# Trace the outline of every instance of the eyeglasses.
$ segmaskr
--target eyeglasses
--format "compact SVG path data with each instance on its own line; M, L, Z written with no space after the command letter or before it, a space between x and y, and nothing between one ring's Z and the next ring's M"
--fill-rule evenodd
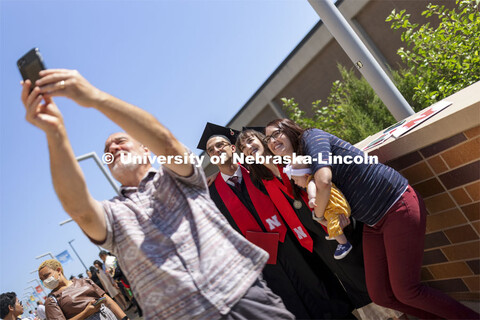
M19 305L22 306L23 305L22 301L19 301Z
M226 146L229 146L230 144L226 142L218 142L213 146L212 146L206 150L208 155L209 155L213 152L215 148L218 149L222 149Z
M282 132L283 131L279 129L279 130L274 131L271 135L265 137L263 141L264 141L265 145L266 144L270 143L272 139L278 139L278 138Z

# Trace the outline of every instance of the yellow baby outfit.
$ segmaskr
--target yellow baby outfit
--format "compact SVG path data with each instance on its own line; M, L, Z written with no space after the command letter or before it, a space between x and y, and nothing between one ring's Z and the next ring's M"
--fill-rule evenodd
M328 222L327 226L329 237L333 238L343 234L343 230L340 226L339 215L343 213L346 217L350 217L351 212L351 208L342 192L332 183L331 193L329 201L325 210L324 217ZM308 178L307 183L309 183L313 178L313 174Z

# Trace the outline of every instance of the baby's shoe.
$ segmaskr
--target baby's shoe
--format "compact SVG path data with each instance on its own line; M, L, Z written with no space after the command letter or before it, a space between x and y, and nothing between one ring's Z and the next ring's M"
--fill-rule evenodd
M338 244L337 248L334 254L334 258L338 260L342 259L351 251L353 247L352 246L348 241L346 244Z

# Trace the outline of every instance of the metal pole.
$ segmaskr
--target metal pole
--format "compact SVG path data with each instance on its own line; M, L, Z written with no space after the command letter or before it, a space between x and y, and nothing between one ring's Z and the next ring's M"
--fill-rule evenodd
M120 195L120 191L114 180L110 175L103 165L100 159L96 153L97 152L90 152L90 153L79 156L75 159L79 162L86 159L91 158L93 158L95 162L102 172L108 181L114 189L116 191L117 195Z
M23 300L24 306L24 308L26 308L30 307L30 299L29 295L28 298L25 294L23 297L24 301Z
M73 246L71 242L72 242L76 239L72 239L74 240L68 241L68 242L74 252L84 267L86 271L87 270L88 270L86 266L82 260Z
M36 281L38 285L39 286L41 287L45 296L47 296L45 289L37 279L34 279L28 282L29 283Z
M398 90L367 48L359 38L335 5L329 0L308 0L310 4L314 9L330 32L347 54L392 114L397 121L405 118L415 113L408 103Z
M38 299L33 301L30 300L30 296L33 296L31 295L30 294L27 298L24 294L24 297L22 297L26 300L26 304L24 305L24 309L28 309L26 310L29 311L28 308L33 311L32 309L34 308L34 303L37 303L35 302L40 300L34 296L36 295L34 295L33 294L34 299Z
M95 162L105 177L118 195L121 195L120 190L115 181L108 172L103 165L100 159L96 153L97 152L91 152L86 154L76 157L77 162L78 162L91 158L93 158ZM62 225L73 221L73 219L67 219L67 220L60 222L60 226L63 226Z
M27 290L28 288L32 288L33 292L31 295L32 296L38 300L39 300L39 298L34 287L30 286L29 286L23 290Z
M74 220L70 218L70 219L65 220L59 223L60 227L61 226L65 224L73 221Z
M55 258L51 252L46 252L48 253L45 253L36 257L36 259L39 259L45 256L50 255L51 258L54 259L55 259Z

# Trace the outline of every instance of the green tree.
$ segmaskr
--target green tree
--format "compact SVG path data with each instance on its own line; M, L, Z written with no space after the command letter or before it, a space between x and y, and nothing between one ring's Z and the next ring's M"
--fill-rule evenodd
M394 10L385 21L392 23L392 29L404 29L401 38L407 48L400 48L398 52L407 67L398 71L392 71L393 80L399 90L412 107L417 112L475 82L480 80L480 57L478 53L480 46L480 27L479 0L456 0L457 8L447 9L443 6L429 4L422 15L428 18L433 16L438 18L439 24L437 28L432 28L429 23L421 26L410 21L410 16L404 9L398 13ZM319 100L312 103L313 117L307 118L294 99L282 99L288 116L305 128L314 127L320 128L354 144L396 122L387 109L364 78L358 78L353 71L339 65L341 79L333 82L327 105L321 106Z
M337 65L342 78L343 79L333 82L327 105L322 106L320 100L313 102L312 105L313 117L306 117L305 112L301 110L293 98L289 99L283 98L284 108L290 118L304 128L309 128L313 127L320 128L341 138L352 143L360 141L366 137L379 131L395 122L393 117L365 79L357 77L353 70L347 70L344 66Z
M436 17L440 23L436 28L431 27L429 23L422 25L410 22L410 15L404 10L397 13L394 9L385 21L391 22L391 28L404 30L400 38L407 46L400 48L397 52L407 67L406 74L410 74L416 78L413 99L425 107L430 105L480 80L480 18L478 1L468 0L456 0L456 8L448 9L443 5L437 5L429 4L426 10L421 13L427 18Z

